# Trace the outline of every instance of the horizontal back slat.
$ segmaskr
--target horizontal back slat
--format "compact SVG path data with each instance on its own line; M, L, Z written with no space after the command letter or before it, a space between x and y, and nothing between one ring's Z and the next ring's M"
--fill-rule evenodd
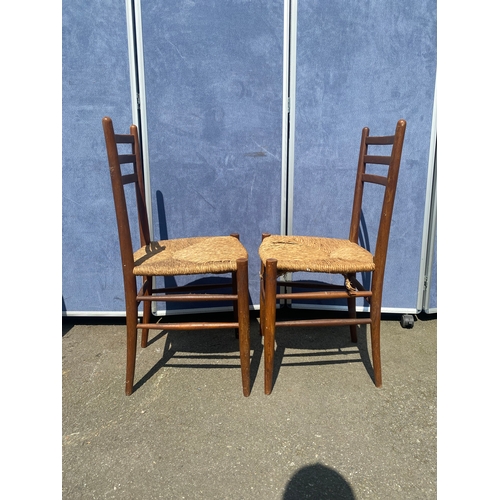
M123 185L131 183L137 182L137 175L134 173L130 174L127 174L122 176L122 181Z
M367 145L368 144L377 145L391 145L394 143L395 137L394 135L390 136L368 136L366 140Z
M136 159L136 156L133 154L126 154L122 155L119 155L118 157L120 165L121 164L131 163L135 163Z
M362 177L362 181L364 182L368 182L378 184L385 186L387 185L387 177L371 174L363 174Z
M365 163L378 164L389 165L391 160L391 156L381 156L369 155L365 155L364 160Z
M134 142L134 138L132 135L128 134L115 134L115 139L116 143L123 144L131 144Z

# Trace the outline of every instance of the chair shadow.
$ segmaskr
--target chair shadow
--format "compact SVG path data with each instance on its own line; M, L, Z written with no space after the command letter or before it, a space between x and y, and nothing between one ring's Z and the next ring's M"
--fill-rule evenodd
M323 499L334 500L355 500L356 498L352 489L348 482L340 473L329 467L316 463L302 468L293 475L287 485L283 496L283 500L299 500L310 499L319 500Z
M357 343L351 342L349 326L311 327L276 327L276 343L273 374L273 388L276 382L282 366L330 365L335 364L355 363L362 362L373 383L375 383L374 372L369 352L366 325L357 325ZM335 313L301 310L286 309L282 311L277 311L277 319L294 319L312 317L336 317L341 315ZM286 354L287 349L299 350L308 352ZM316 356L317 360L311 359Z
M139 380L134 385L134 392L145 384L160 370L171 366L177 368L204 369L241 369L239 353L239 341L233 329L209 330L196 330L168 331L168 325L165 330L155 332L151 330L147 348L160 340L165 339L164 349L161 357L155 365ZM250 387L253 388L263 353L263 348L258 331L258 325L255 321L251 321L250 342L251 357L250 362ZM220 312L216 318L224 320ZM228 316L227 321L232 321Z

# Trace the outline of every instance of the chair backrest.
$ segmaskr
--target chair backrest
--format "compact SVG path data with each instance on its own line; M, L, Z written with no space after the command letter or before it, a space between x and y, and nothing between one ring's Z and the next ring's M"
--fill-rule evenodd
M124 185L133 183L135 187L135 196L137 207L141 247L150 243L150 234L145 199L143 172L140 145L137 128L134 124L130 126L130 134L115 134L112 120L108 117L103 117L102 122L107 152L113 194L116 214L123 270L132 271L134 262L133 257L134 248L133 247ZM118 150L119 143L131 146L130 154ZM122 168L120 167L125 164L131 164L133 168L131 173L122 173Z
M385 188L374 256L375 266L383 275L388 245L390 229L401 158L406 126L406 120L398 120L394 135L386 136L369 136L369 128L365 127L362 131L360 150L357 173L349 240L358 243L362 209L363 192L365 183L372 183L381 185ZM386 165L388 166L386 175L371 174L366 172L368 164ZM390 148L390 154L384 156L377 154L369 154L372 150L372 146L376 147L378 154L381 146Z

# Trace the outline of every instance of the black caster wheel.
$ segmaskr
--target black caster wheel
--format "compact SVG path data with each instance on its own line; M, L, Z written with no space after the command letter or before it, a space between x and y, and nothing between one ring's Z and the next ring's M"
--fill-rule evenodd
M400 323L402 328L406 328L409 329L413 328L414 324L414 319L413 315L402 315L401 318Z

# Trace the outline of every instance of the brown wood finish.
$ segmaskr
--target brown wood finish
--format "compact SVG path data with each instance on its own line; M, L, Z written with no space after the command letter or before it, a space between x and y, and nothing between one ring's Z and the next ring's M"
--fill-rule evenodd
M129 222L124 184L134 183L136 199L141 247L152 243L147 216L140 145L136 125L131 125L129 134L115 134L112 120L105 116L102 121L107 152L118 230L125 294L127 342L125 394L129 395L133 393L137 343L137 331L141 329L141 347L146 347L148 343L148 333L150 329L161 330L235 329L239 340L239 346L243 392L244 396L250 396L250 336L248 274L248 258L240 258L236 260L236 270L228 268L227 273L232 277L230 285L202 285L173 288L153 288L153 276L134 276L134 253ZM226 300L233 302L234 322L151 322L151 302L192 302ZM132 148L131 154L118 154L118 144L129 144ZM133 164L133 172L122 175L121 164ZM207 293L221 288L229 288L232 293ZM143 317L140 321L138 306L143 303ZM137 279L142 280L141 289L137 289ZM235 233L230 235L238 239L239 235Z
M270 394L273 388L274 353L275 347L275 327L280 326L299 326L304 327L350 325L351 341L357 342L357 324L370 324L373 369L375 386L380 388L382 381L380 347L380 326L383 283L391 221L406 127L406 122L402 120L397 122L395 134L386 136L370 136L367 126L362 130L357 172L354 192L349 240L358 244L360 221L362 210L364 183L373 183L383 186L384 194L374 256L375 269L372 273L371 286L369 290L365 290L356 278L356 272L344 276L351 282L351 287L332 285L319 286L315 283L297 283L277 278L278 261L272 257L261 263L260 318L261 324L261 333L264 337L264 361L265 365L264 384L265 394ZM282 299L290 300L297 299L319 300L333 297L346 299L348 311L347 318L276 321L276 301ZM356 314L356 301L357 297L363 297L370 306L370 318L358 318ZM388 165L387 176L366 174L366 164ZM369 155L368 150L370 145L387 146L391 148L391 156ZM293 290L286 293L277 293L277 289L283 287ZM302 271L307 272L309 263L304 262ZM298 287L311 290L293 292ZM264 233L261 238L269 237L269 233ZM287 272L280 267L280 273Z

